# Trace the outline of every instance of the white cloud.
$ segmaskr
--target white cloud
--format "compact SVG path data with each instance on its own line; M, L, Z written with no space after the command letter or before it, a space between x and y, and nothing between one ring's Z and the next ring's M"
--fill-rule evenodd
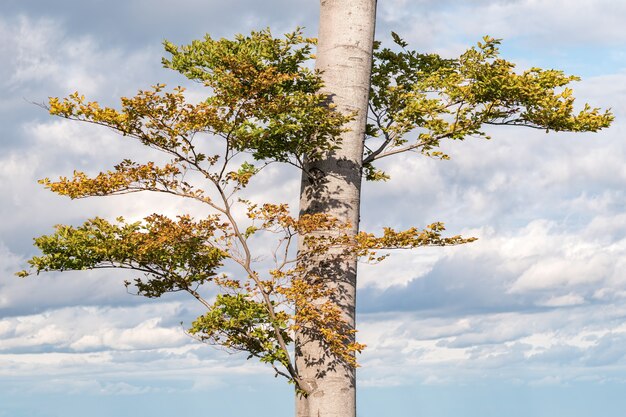
M156 317L144 321L133 327L124 329L98 329L97 333L86 334L70 344L70 348L78 351L107 348L111 349L120 350L154 349L155 348L177 346L184 342L188 341L186 335L182 333L181 328L164 328L160 326L160 318Z
M260 364L246 361L243 355L225 356L224 352L190 339L178 323L179 319L189 320L189 311L179 303L162 301L128 307L68 307L49 310L40 314L0 318L0 375L5 378L33 379L26 385L19 383L14 388L34 394L51 393L110 396L195 390L204 391L221 387L227 381L234 384L238 378L267 374L270 370Z
M430 250L426 249L416 253L411 251L390 251L392 258L381 263L372 264L366 263L360 263L358 267L358 284L359 288L368 287L383 289L393 286L403 286L415 279L419 278L430 271L441 256L436 250Z
M128 54L114 48L104 48L90 35L74 36L67 34L64 27L57 21L46 18L34 19L23 15L14 21L0 20L0 32L5 40L1 53L9 59L4 71L7 72L4 83L11 91L32 91L35 85L46 85L51 89L46 96L56 94L67 94L77 90L88 96L107 94L104 98L111 99L111 93L118 94L128 93L129 84L140 79L140 74L146 74L138 68L159 68L158 46ZM36 101L45 97L28 97Z
M577 305L582 304L586 301L581 295L575 294L567 294L562 296L555 296L551 297L546 301L542 303L544 305L548 307L560 307Z
M626 10L623 3L609 0L592 1L580 0L576 1L558 0L545 1L533 0L514 0L510 1L492 0L466 2L462 4L452 1L427 1L407 2L398 0L380 5L380 17L387 27L400 27L406 30L408 37L413 38L418 42L427 44L447 42L453 43L456 39L454 35L478 39L486 34L498 37L510 38L514 37L534 41L542 40L556 46L599 43L603 44L610 43L617 45L625 37L621 29Z
M173 326L164 327L161 323L161 317L174 318L181 315L181 306L177 303L162 303L155 304L143 304L135 307L113 308L87 307L68 307L44 312L39 314L6 318L0 321L3 332L8 337L4 337L1 350L5 351L24 350L71 350L75 351L116 350L134 350L163 348L180 346L190 341L180 326Z
M552 258L544 259L534 264L523 273L510 289L512 293L544 289L568 288L569 287L584 284L592 284L601 280L606 276L611 264L611 259L599 259L595 257L591 259L575 259L565 257L561 258Z
M367 316L362 326L368 348L361 357L362 365L361 378L367 383L377 380L390 386L417 380L429 384L456 384L474 381L489 374L491 378L535 384L542 380L557 377L564 383L587 378L608 379L609 375L602 376L595 367L585 367L585 363L612 367L616 369L626 369L626 352L621 344L625 336L624 327L619 318L624 312L623 306L616 306L597 311L589 306L578 306L567 310L551 309L541 312L529 312L475 315L460 321L456 318L424 318L422 314L398 314L391 321L388 314L381 321L378 315ZM386 348L391 341L393 346Z

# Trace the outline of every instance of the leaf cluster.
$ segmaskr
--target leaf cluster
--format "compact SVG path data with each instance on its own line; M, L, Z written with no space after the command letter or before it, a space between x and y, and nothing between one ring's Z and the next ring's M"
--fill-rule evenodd
M243 293L232 294L218 294L215 301L204 315L200 316L193 322L189 332L201 341L220 346L237 351L243 351L249 353L249 358L258 357L261 362L273 364L277 362L287 368L289 364L288 352L282 349L280 343L275 336L277 328L285 344L292 342L289 330L290 315L283 311L278 311L272 318L265 303L252 300L249 294Z
M407 49L408 44L392 32L398 50L381 47L379 42L375 46L370 97L370 111L364 165L365 177L370 180L386 180L388 176L373 166L373 161L402 152L415 151L444 160L450 158L437 149L443 139L461 140L473 136L489 138L484 126L495 125L521 126L549 131L596 131L609 126L614 117L609 110L603 111L585 104L581 110L575 111L572 90L566 86L571 82L579 80L576 76L565 75L562 71L533 68L519 73L515 71L515 65L499 56L500 40L487 37L456 59L446 59L436 54L425 54Z
M300 30L288 34L282 39L273 37L268 29L261 31L253 32L248 36L238 35L234 40L224 39L215 40L209 36L180 47L166 41L164 45L171 58L162 60L165 66L178 71L191 79L202 83L211 89L213 93L205 102L208 106L219 110L221 117L228 125L229 136L235 149L250 151L256 159L268 159L286 162L294 158L299 159L305 154L310 158L315 159L337 147L342 125L351 118L342 115L326 105L327 96L319 91L323 85L319 72L310 69L306 64L311 59L315 39L303 37Z
M175 221L164 216L154 214L146 218L144 222L126 223L123 218L118 218L115 224L101 218L90 219L78 227L57 225L53 234L35 238L35 244L41 251L43 255L34 257L29 262L33 272L78 270L112 268L128 269L140 272L145 276L134 281L139 294L152 298L158 297L167 292L191 289L212 279L229 254L211 243L216 237L216 231L223 227L214 216L196 222L188 216L181 216ZM24 277L31 273L27 271L21 271L18 275Z

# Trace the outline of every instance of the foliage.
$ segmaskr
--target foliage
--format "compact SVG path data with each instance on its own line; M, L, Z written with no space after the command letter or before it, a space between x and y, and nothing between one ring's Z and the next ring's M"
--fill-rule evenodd
M130 269L144 273L147 280L137 279L135 283L139 293L147 297L159 297L165 292L191 289L212 279L228 254L224 251L208 243L215 238L215 232L222 226L215 215L196 223L188 216L180 216L177 221L156 214L147 217L144 223L125 223L123 218L117 218L117 225L100 218L94 218L77 227L58 225L54 234L35 238L35 244L44 254L40 257L33 257L29 263L38 271L55 271L115 268Z
M53 234L34 239L42 254L29 260L30 270L17 273L23 277L39 272L109 268L130 269L141 275L125 284L148 298L176 291L187 291L205 307L207 312L193 322L188 332L202 341L245 353L273 366L276 372L301 386L288 349L296 330L312 333L334 356L356 367L355 354L365 346L353 341L354 330L347 330L329 276L317 275L307 265L322 256L339 258L356 255L367 261L378 262L387 257L385 250L464 244L474 238L442 237L443 223L433 223L425 229L412 228L400 232L386 227L381 236L366 232L349 234L350 226L324 214L292 216L287 205L252 202L236 197L268 163L283 162L302 167L303 158L321 158L340 146L337 138L352 115L341 115L327 104L319 74L307 66L315 40L302 37L300 30L276 40L267 30L229 40L207 38L179 47L165 41L165 49L171 56L162 63L209 88L209 97L200 103L189 103L181 86L167 92L161 83L130 98L122 97L119 111L88 101L77 92L64 99L50 98L48 109L52 115L102 125L167 155L168 163L123 161L110 170L92 177L80 171L54 181L47 178L40 181L47 189L73 199L150 191L191 199L204 204L208 214L199 220L183 214L175 220L156 213L131 224L120 218L113 223L101 218L88 219L82 226L57 226ZM447 157L436 150L442 140L485 134L481 127L487 124L520 125L550 130L595 131L610 124L612 114L587 107L574 115L570 89L556 90L577 79L557 71L532 69L521 74L513 73L513 65L497 57L497 40L488 38L455 60L406 50L407 44L394 34L400 52L377 48L373 72L367 145L364 161L364 176L375 181L388 177L373 167L373 160L412 149L436 157ZM243 220L234 213L242 207L248 215ZM223 150L214 155L206 150L220 146ZM301 244L297 252L292 248L299 237ZM417 134L415 143L404 137ZM217 294L211 301L205 294Z
M561 71L532 68L521 73L515 72L515 65L499 57L500 40L487 37L456 59L445 59L435 54L423 54L406 49L408 45L393 32L393 38L400 52L375 44L370 103L370 122L368 126L364 164L367 177L372 180L386 179L385 174L375 169L371 162L387 156L408 151L417 151L429 156L445 159L450 158L437 149L443 139L461 140L472 136L489 137L483 127L491 125L522 126L550 131L596 131L609 126L614 117L611 113L586 105L576 113L571 89L566 86L572 81L578 81L579 77L566 75ZM414 140L407 139L412 135L416 136Z

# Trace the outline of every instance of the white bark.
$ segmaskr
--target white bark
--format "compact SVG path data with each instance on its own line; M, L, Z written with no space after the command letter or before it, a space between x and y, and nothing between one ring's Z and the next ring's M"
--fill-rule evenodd
M357 113L357 118L347 126L350 130L342 135L342 147L323 160L309 163L303 176L300 205L300 213L328 213L352 225L352 233L358 232L363 145L369 94L376 9L376 0L320 0L320 24L318 40L316 68L323 71L325 91L341 113ZM308 397L296 396L296 417L356 417L356 390L354 369L326 352L318 340L299 334L296 341L296 368L306 388L312 392ZM339 262L328 257L313 267L324 271L324 278L330 286L337 288L340 298L335 301L341 308L351 330L355 328L356 259L343 259ZM307 171L318 179L314 181L307 175Z

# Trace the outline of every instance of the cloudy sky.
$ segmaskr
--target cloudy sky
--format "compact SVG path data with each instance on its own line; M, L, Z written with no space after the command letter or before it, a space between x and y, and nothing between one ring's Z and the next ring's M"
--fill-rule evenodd
M461 247L397 253L380 266L364 265L360 271L359 338L368 345L359 370L359 416L434 417L622 416L626 405L626 260L626 124L626 2L615 0L380 0L377 37L385 41L393 29L419 50L455 56L487 34L504 40L502 54L523 69L533 66L556 68L584 77L573 87L580 102L613 109L616 119L612 128L597 134L550 134L523 128L492 129L492 141L472 140L444 145L451 161L436 161L415 155L400 156L388 162L391 182L365 186L362 226L373 231L383 226L406 227L444 221L451 232L480 237L477 242ZM292 389L266 368L188 339L180 322L188 323L201 311L185 297L169 296L157 301L127 295L121 274L85 273L52 274L21 280L13 276L34 253L31 240L58 223L77 224L92 216L139 218L156 210L170 214L198 210L175 200L139 195L90 200L71 201L49 193L36 183L37 179L70 174L74 168L96 173L127 156L143 157L145 151L101 129L52 118L32 103L77 91L107 104L158 82L189 85L184 78L161 67L162 39L184 44L207 33L219 38L270 26L277 35L303 25L311 36L316 32L318 2L311 0L176 0L56 0L3 0L0 5L0 341L0 417L229 416L285 417L293 414ZM278 168L261 178L254 198L297 202L298 172Z

